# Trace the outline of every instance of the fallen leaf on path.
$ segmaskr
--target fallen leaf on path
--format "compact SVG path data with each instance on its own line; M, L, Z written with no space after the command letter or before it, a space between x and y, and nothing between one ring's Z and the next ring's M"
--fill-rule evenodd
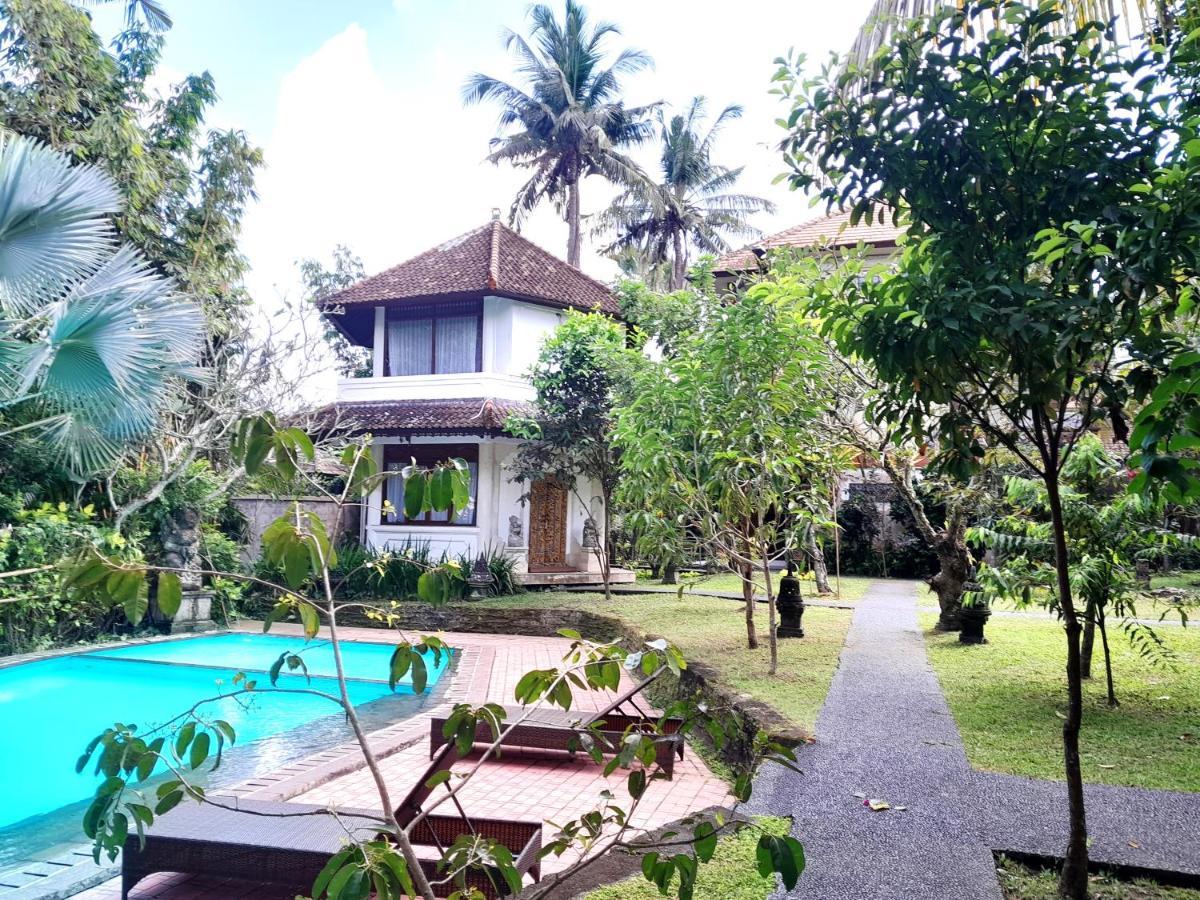
M853 796L859 799L866 799L865 793L861 792L854 792Z
M864 801L864 805L869 807L873 811L884 811L890 809L891 805L885 801L877 799L869 799Z
M1136 849L1140 849L1141 846L1139 842L1135 840L1130 840L1127 842L1129 847Z

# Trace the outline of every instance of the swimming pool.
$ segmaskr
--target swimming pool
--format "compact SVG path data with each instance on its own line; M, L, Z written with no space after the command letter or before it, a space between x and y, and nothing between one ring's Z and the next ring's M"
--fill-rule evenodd
M90 769L76 775L73 765L89 740L116 722L137 723L140 734L184 711L198 701L234 690L232 675L239 671L264 673L257 678L260 687L270 686L266 672L283 651L299 652L305 660L315 689L336 694L332 651L327 641L268 635L223 634L140 644L124 644L0 668L0 798L0 866L12 852L17 832L28 852L28 833L46 831L65 841L69 824L57 821L69 812L77 838L81 838L77 806L91 796L97 782ZM205 707L207 714L228 720L237 732L237 744L222 762L214 783L226 783L266 772L287 762L353 738L338 707L325 698L301 694L258 693L239 703L231 697ZM342 647L350 697L367 727L378 728L417 713L429 696L415 697L407 677L393 693L386 684L392 645L344 641ZM430 690L451 662L444 654L439 662L427 657ZM279 687L305 687L302 675L283 674Z

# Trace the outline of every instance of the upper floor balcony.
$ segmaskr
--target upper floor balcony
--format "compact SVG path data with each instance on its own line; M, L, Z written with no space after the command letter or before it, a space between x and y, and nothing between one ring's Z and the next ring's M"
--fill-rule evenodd
M421 399L460 399L486 397L524 401L535 400L534 389L527 379L509 374L489 372L461 373L338 379L336 399L341 402L372 402Z

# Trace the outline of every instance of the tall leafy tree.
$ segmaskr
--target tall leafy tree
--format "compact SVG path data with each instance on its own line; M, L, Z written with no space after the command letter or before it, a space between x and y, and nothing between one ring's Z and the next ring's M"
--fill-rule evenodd
M948 5L945 0L875 0L851 47L847 61L859 71L872 69L872 60L888 49L893 41L916 22L934 17ZM1133 0L1121 3L1120 33L1125 36L1142 33L1149 27L1172 29L1179 19L1178 7L1167 0ZM1054 33L1067 34L1087 21L1107 22L1116 15L1117 9L1112 0L1050 0L1050 6L1059 14L1055 25L1051 26ZM1004 29L1013 24L1001 15L992 15L987 23L989 27Z
M306 258L297 263L304 288L306 302L315 304L326 297L363 279L366 275L362 259L356 255L346 245L338 244L332 253L332 267L328 268L320 261L314 258ZM353 345L327 318L323 318L323 335L335 358L337 371L344 377L362 377L371 375L371 355L369 349Z
M879 62L877 77L857 95L846 89L853 72L804 83L786 68L778 74L782 93L794 101L785 148L795 187L817 187L829 204L845 203L855 221L906 209L909 238L894 275L875 281L869 279L822 305L826 331L842 347L872 362L883 384L876 411L907 437L935 440L943 468L966 476L988 445L1006 448L1044 485L1054 553L1054 592L1064 623L1067 710L1062 733L1071 832L1059 886L1064 898L1087 897L1087 830L1079 750L1082 715L1081 615L1076 602L1062 496L1062 470L1090 425L1108 413L1119 419L1129 389L1113 362L1125 353L1158 355L1165 341L1163 323L1180 312L1197 269L1194 182L1171 204L1152 199L1158 155L1171 145L1169 86L1158 49L1116 51L1099 23L1070 28L1053 7L990 1L966 4L905 33ZM1005 29L989 28L996 14L1004 18Z
M600 539L594 549L607 597L610 591L611 553L610 509L620 476L619 454L614 442L614 407L629 390L630 381L644 358L627 344L625 331L621 324L601 314L573 312L545 342L530 375L536 394L536 415L531 419L514 418L506 425L512 434L525 438L509 466L514 480L523 483L549 478L573 493L581 507L594 514L592 498L584 492L584 484L594 483L600 492L600 521L594 523Z
M821 495L837 456L825 442L819 419L828 399L829 361L820 337L799 308L799 283L785 277L756 284L733 303L707 296L703 327L680 336L677 351L639 375L632 401L618 409L616 433L627 496L643 496L645 505L693 528L711 556L729 560L742 578L748 647L758 647L754 585L760 578L770 602L774 599L769 567L771 560L797 547L807 525L822 520L828 502ZM774 674L777 663L774 604L768 602L769 673Z
M682 289L688 269L690 249L715 254L728 250L727 237L753 237L759 233L747 222L750 214L774 211L774 205L764 198L730 192L745 167L729 168L712 161L713 144L723 125L743 113L739 105L726 106L705 129L706 99L700 95L692 99L685 113L669 116L660 108L655 111L660 148L660 179L637 178L599 218L598 231L615 233L615 239L607 249L609 253L641 249L653 263L671 262L670 290Z
M511 204L509 222L517 226L529 212L546 200L562 213L568 226L567 261L579 266L582 243L581 185L584 179L595 174L617 185L629 185L641 176L636 165L622 150L647 140L653 129L647 118L651 107L626 107L621 97L621 76L643 70L653 63L645 52L626 48L609 61L605 49L606 38L621 34L617 26L607 22L591 23L584 8L574 0L566 0L561 21L547 4L532 5L529 14L531 26L527 37L505 29L503 45L514 54L523 87L485 74L473 74L463 87L464 104L494 102L500 106L499 135L492 140L488 159L495 164L506 162L533 172Z

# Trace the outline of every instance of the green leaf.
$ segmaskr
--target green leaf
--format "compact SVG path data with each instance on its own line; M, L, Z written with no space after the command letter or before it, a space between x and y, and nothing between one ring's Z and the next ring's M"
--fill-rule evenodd
M423 694L426 689L428 681L428 670L423 655L414 649L411 654L412 658L412 683L414 694Z
M440 605L446 602L449 597L450 585L448 576L443 572L436 570L431 570L422 573L418 578L417 591L419 598L433 605Z
M294 589L298 588L304 583L310 572L310 555L307 547L302 542L295 542L288 546L284 554L284 572L288 586Z
M761 835L756 850L758 871L765 877L778 872L786 889L790 890L794 888L806 864L803 848L799 841L789 836L779 837L772 835Z
M272 624L283 619L289 614L292 609L292 604L286 601L279 601L272 609L264 620L263 627L263 632L266 633L270 628Z
M450 468L440 468L432 475L430 487L430 500L431 508L436 511L448 510L453 501L453 490L452 486L453 474Z
M310 604L305 602L300 604L299 611L305 637L309 639L314 637L318 634L320 627L320 619L316 609Z
M456 468L451 477L452 500L454 508L459 511L466 510L470 505L470 472L463 460L455 460Z
M419 517L426 508L428 480L424 472L414 469L406 480L404 491L404 508L406 517L411 519Z
M697 857L703 862L707 862L712 858L717 846L717 837L716 832L712 824L708 822L700 822L694 830L694 846Z
M161 572L158 577L157 604L163 614L169 617L174 617L180 607L182 599L182 592L181 581L177 574L169 572Z
M184 799L184 793L180 790L176 790L168 793L159 800L155 807L155 815L161 816L168 812L176 806Z
M312 896L318 900L325 894L334 875L340 871L349 857L358 849L352 846L344 849L333 856L317 876L312 888Z
M197 726L195 722L186 722L180 729L176 736L174 750L177 757L182 758L195 735Z
M406 642L397 646L392 655L389 666L389 688L394 691L397 684L409 670L413 658L410 644Z
M189 762L192 769L197 770L202 766L208 757L211 740L210 736L208 732L200 732L195 738L191 745L189 757Z

